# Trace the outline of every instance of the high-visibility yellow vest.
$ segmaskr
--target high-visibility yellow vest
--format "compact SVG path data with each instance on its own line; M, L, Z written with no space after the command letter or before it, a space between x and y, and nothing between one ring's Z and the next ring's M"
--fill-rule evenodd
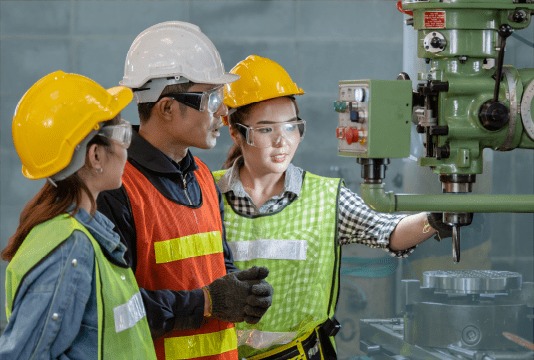
M130 268L113 265L103 254L99 244L84 226L75 219L66 214L62 214L33 228L26 238L9 264L6 273L6 312L8 320L11 314L13 303L20 285L26 275L44 258L70 237L75 230L82 231L92 243L95 255L95 267L98 320L98 359L146 359L155 360L156 356L146 317L146 313L136 280Z
M225 208L225 224L228 243L232 251L235 265L240 269L246 269L255 265L268 267L269 273L267 280L274 288L273 303L259 323L253 326L245 322L236 324L239 356L248 358L269 352L309 333L328 319L333 317L338 298L339 280L340 248L337 238L338 201L342 179L326 178L306 172L298 199L274 213L246 216L236 213L224 196ZM226 171L218 171L213 173L216 181L220 180Z

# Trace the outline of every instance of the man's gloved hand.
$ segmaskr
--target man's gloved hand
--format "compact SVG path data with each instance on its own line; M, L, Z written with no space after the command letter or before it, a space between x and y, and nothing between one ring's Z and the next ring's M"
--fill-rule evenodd
M443 223L443 214L435 212L427 212L427 216L428 222L431 227L437 231L437 233L434 237L438 242L445 238L452 237L452 226Z
M252 268L239 272L238 277L241 280L251 285L251 289L250 294L247 298L247 304L245 307L245 321L250 324L257 324L268 309L272 303L273 287L264 279L268 276L269 272L268 268L264 267L253 266Z
M255 266L248 269L231 273L215 280L209 285L205 287L211 299L211 316L220 320L230 322L236 323L244 321L258 321L270 305L272 301L272 287L263 280L268 274L268 268ZM263 294L268 293L265 284L270 288L270 297Z

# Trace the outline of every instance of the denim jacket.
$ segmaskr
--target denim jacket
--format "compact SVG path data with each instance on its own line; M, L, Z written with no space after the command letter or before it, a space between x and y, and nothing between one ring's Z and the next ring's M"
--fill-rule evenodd
M13 304L13 310L7 326L0 339L0 359L97 359L98 355L98 318L96 292L94 249L88 237L80 231L74 231L69 238L50 254L26 276L22 283ZM114 224L98 211L93 218L81 208L74 217L87 228L100 245L104 254L120 263L125 263L124 256L127 247L120 243L119 237L113 230ZM53 314L63 315L58 317Z

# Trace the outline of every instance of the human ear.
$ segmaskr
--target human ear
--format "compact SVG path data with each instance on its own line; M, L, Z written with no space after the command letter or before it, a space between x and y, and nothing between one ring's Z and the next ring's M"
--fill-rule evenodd
M96 144L92 144L87 150L86 161L86 165L90 165L91 168L97 170L101 168L102 168L103 163L102 165L104 154L104 147Z
M157 112L158 116L165 118L170 118L172 115L173 110L172 106L174 101L172 99L164 97L158 102L156 104L152 110Z
M243 138L241 134L238 131L236 127L237 126L231 125L229 127L230 138L231 137L235 144L240 145Z

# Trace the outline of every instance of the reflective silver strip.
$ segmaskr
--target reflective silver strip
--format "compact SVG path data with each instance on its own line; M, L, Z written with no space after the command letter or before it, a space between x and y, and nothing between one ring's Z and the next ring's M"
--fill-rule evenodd
M268 259L291 260L306 260L307 244L307 240L287 240L265 239L259 239L252 241L237 241L229 242L229 245L232 251L234 261L247 261L257 259Z
M253 329L249 329L245 330L237 330L237 346L247 345L252 347L256 349L264 349L269 347L273 345L284 345L291 342L296 336L297 332L290 332L286 333L278 332L265 332Z
M114 314L115 328L117 334L122 331L130 328L134 326L146 315L146 311L144 307L140 292L135 293L127 303L118 306L113 309Z

